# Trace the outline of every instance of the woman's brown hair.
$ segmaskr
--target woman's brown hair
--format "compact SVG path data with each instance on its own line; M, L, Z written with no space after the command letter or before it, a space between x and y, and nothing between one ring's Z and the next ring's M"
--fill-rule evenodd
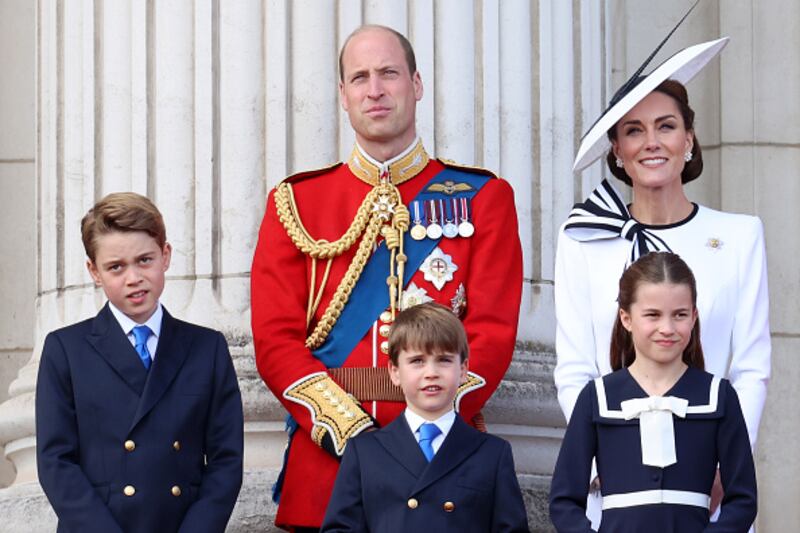
M691 292L692 306L696 308L697 293L694 275L686 263L677 254L666 252L651 252L641 257L626 269L619 281L618 308L629 312L635 300L638 288L642 283L665 283L688 286ZM624 328L618 310L611 337L610 352L610 363L614 371L631 365L636 356L631 333ZM700 321L697 317L691 333L691 337L682 355L683 362L690 366L704 370L704 360L700 337Z
M703 169L702 151L694 127L695 113L689 105L687 92L683 84L674 80L666 80L656 87L653 91L663 93L675 100L684 122L685 130L693 132L692 160L686 163L681 174L681 180L683 184L687 183L699 177ZM626 172L624 167L617 167L616 162L616 157L613 150L609 150L606 158L608 167L613 175L628 185L632 187L632 179ZM612 142L617 140L617 123L608 130L607 135Z

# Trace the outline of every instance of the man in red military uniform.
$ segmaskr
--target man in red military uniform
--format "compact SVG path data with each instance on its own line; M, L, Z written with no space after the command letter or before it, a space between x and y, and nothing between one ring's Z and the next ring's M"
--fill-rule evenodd
M481 425L479 411L500 382L513 356L522 284L521 252L512 189L506 182L483 170L463 168L428 157L415 131L415 108L424 91L412 49L405 37L384 26L365 26L355 31L344 44L339 60L341 101L355 131L357 143L348 162L286 178L269 196L252 267L252 324L258 370L269 388L288 410L290 439L285 466L278 483L280 501L276 524L290 530L317 529L321 524L342 454L349 438L368 429L387 425L405 408L402 392L390 382L387 370L388 332L396 311L432 299L448 306L463 320L470 342L470 372L455 401L456 410L470 424Z

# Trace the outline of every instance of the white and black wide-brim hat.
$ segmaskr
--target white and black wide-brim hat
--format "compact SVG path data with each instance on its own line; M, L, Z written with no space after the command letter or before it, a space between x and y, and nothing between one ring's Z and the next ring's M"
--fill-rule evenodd
M648 75L640 76L643 70L686 17L687 13L677 25L636 72L617 92L604 112L583 137L573 165L573 172L581 171L605 154L611 146L607 133L620 119L664 81L670 79L686 84L716 56L728 44L729 36L695 45L681 50L665 61Z

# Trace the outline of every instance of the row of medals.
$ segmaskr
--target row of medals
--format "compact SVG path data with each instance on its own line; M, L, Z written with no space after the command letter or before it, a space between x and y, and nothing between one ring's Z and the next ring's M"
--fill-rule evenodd
M423 200L425 201L416 200L411 203L411 211L414 216L413 225L410 231L411 237L415 240L421 240L428 238L435 240L443 237L451 239L457 237L470 238L475 232L474 226L469 219L469 207L467 197L457 198ZM427 226L422 223L427 220Z

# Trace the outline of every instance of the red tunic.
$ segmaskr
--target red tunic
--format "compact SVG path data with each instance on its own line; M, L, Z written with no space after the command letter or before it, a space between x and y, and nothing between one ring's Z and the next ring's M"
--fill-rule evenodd
M296 248L277 215L273 190L269 196L252 267L252 324L258 370L269 388L299 424L291 445L276 523L284 528L288 525L317 527L321 524L339 464L337 460L310 439L313 422L311 409L284 397L285 391L309 375L327 370L304 344L309 331L306 327L306 311L309 297L312 260ZM467 238L441 239L438 246L458 266L453 278L439 290L418 270L410 281L426 291L428 296L449 307L457 289L463 283L467 306L462 316L470 344L469 370L485 380L485 386L465 393L459 403L459 412L465 420L472 420L496 388L510 364L515 342L522 283L522 263L513 191L505 180L494 178L489 180L471 201L474 236ZM342 236L372 186L356 177L345 163L327 170L298 176L291 180L300 220L313 238L334 241ZM344 362L344 367L387 367L388 357L379 348L385 338L379 332L380 321L374 316L376 322ZM344 274L357 248L357 244L333 261L328 282L310 329L321 316ZM445 167L439 160L430 160L420 173L397 186L404 203L408 204L431 178ZM367 401L360 404L382 427L404 410L405 403L392 401ZM317 262L317 287L322 277L326 261Z

